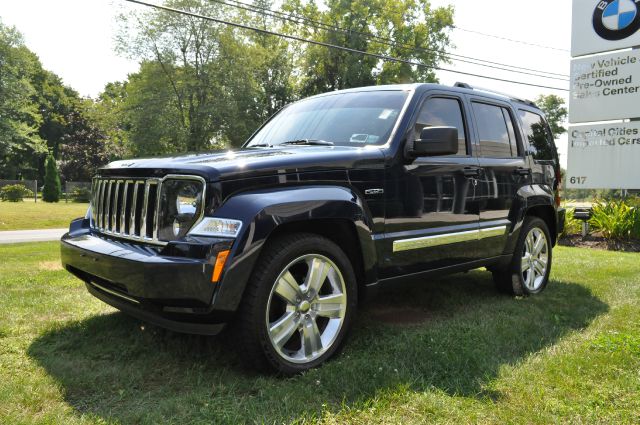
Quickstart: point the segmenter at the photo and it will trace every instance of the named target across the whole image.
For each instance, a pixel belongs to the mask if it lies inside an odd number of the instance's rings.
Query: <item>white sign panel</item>
[[[572,57],[627,48],[640,45],[640,0],[573,0],[572,49]]]
[[[622,119],[640,116],[640,50],[629,51],[572,60],[571,67],[571,92],[569,106],[569,122],[574,123]]]
[[[602,125],[592,125],[570,126],[569,132],[568,171],[566,177],[567,188],[582,189],[637,189],[640,185],[640,122],[628,122]]]

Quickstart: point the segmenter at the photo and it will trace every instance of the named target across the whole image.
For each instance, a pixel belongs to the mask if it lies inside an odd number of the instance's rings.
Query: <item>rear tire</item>
[[[314,234],[299,233],[280,237],[267,245],[253,272],[238,313],[236,326],[241,346],[241,353],[252,367],[262,371],[270,370],[289,375],[295,374],[315,367],[323,363],[338,351],[350,327],[357,305],[357,289],[354,271],[346,254],[332,241]]]
[[[524,296],[537,294],[543,291],[548,283],[552,262],[552,251],[550,233],[547,225],[542,219],[532,216],[527,216],[524,221],[511,262],[507,267],[493,271],[493,279],[499,291],[513,295]]]

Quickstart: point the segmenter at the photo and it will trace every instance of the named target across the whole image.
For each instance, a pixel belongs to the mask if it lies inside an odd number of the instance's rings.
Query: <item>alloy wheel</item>
[[[521,261],[521,271],[524,284],[530,291],[536,291],[543,285],[547,271],[549,256],[549,248],[547,239],[545,233],[540,228],[534,227],[529,232],[526,237],[524,245],[523,254]]]
[[[347,306],[347,299],[345,281],[340,271],[333,261],[323,255],[309,254],[297,258],[286,266],[275,281],[268,300],[266,312],[266,324],[268,337],[276,352],[284,359],[290,362],[300,364],[312,362],[324,354],[334,343],[343,325]]]

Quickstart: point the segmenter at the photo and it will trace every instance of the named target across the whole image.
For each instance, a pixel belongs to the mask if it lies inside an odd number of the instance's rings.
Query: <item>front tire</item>
[[[493,271],[494,282],[500,291],[514,295],[524,296],[537,294],[543,291],[548,283],[552,262],[552,250],[550,234],[547,224],[539,217],[527,216],[524,221],[511,262],[506,268]]]
[[[347,256],[334,242],[316,235],[300,233],[281,237],[268,244],[255,269],[248,285],[238,318],[238,332],[241,339],[242,353],[251,365],[260,370],[273,370],[288,375],[298,373],[320,365],[336,353],[349,329],[357,304],[357,294],[355,274]]]

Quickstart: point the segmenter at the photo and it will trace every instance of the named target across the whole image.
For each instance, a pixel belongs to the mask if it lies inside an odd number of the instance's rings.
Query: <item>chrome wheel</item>
[[[268,337],[273,347],[282,358],[293,363],[302,364],[311,362],[323,355],[334,343],[343,325],[347,306],[347,300],[345,280],[337,266],[327,257],[317,254],[310,254],[299,257],[287,265],[275,281],[268,300],[266,312],[266,324]]]
[[[547,239],[544,231],[534,226],[529,232],[526,237],[524,245],[523,254],[521,261],[521,271],[524,284],[529,291],[537,291],[544,283],[547,271],[549,259],[549,248]]]

